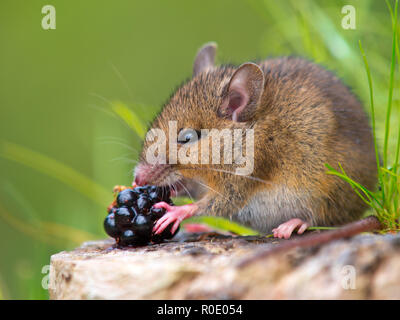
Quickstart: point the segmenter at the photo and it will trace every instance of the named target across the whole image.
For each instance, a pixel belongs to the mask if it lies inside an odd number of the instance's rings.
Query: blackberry
[[[161,192],[161,197],[163,201],[167,202],[171,201],[170,197],[171,195],[170,190],[169,188],[163,187],[160,192]]]
[[[159,189],[161,188],[153,185],[151,186],[149,186],[148,189],[149,192],[154,192],[158,190]]]
[[[152,206],[155,203],[151,201],[151,199],[146,196],[140,196],[137,201],[137,206],[139,210],[139,211],[143,211],[147,212]]]
[[[171,230],[174,223],[171,223],[166,227],[162,233],[153,235],[152,237],[152,241],[156,243],[159,243],[163,241],[163,240],[167,240],[171,239],[179,232],[180,228],[178,225],[178,227],[174,234],[171,233]]]
[[[117,205],[120,207],[125,206],[129,207],[132,206],[137,198],[136,192],[135,194],[132,189],[126,189],[119,192],[119,193],[116,200],[117,200]]]
[[[163,208],[154,208],[153,204],[163,201],[173,205],[170,195],[170,191],[168,187],[160,187],[147,185],[134,188],[127,188],[119,192],[114,202],[108,208],[108,214],[104,221],[104,229],[108,235],[116,239],[118,244],[122,246],[137,245],[144,245],[150,242],[161,242],[166,239],[171,239],[178,231],[171,235],[172,222],[159,236],[152,233],[154,225],[167,211]]]
[[[126,229],[121,235],[119,239],[119,244],[125,246],[135,244],[139,241],[138,240],[137,236],[133,230],[129,229]]]
[[[116,207],[111,207],[108,212],[110,215],[111,213],[115,214],[115,212],[116,212],[118,208]]]
[[[179,225],[177,229],[176,229],[174,233],[171,233],[171,229],[173,225],[172,223],[160,234],[165,238],[163,239],[168,239],[168,240],[173,238],[179,231],[180,230],[180,226]]]
[[[152,207],[149,212],[149,214],[152,220],[155,221],[162,217],[166,212],[167,211],[163,208],[158,208]]]
[[[149,194],[149,198],[154,202],[156,203],[161,201],[162,200],[161,195],[157,192],[150,192]]]
[[[107,234],[111,237],[115,238],[119,237],[121,233],[119,229],[117,227],[115,223],[115,218],[114,213],[109,213],[111,214],[108,214],[104,221],[104,228]]]
[[[129,209],[131,208],[124,207],[120,207],[122,208],[118,208],[115,213],[115,222],[118,228],[120,228],[130,226],[134,217],[133,210]]]
[[[150,217],[151,216],[140,214],[136,217],[136,218],[133,225],[134,229],[138,235],[139,236],[148,241],[150,240],[153,227],[153,222]]]
[[[148,190],[149,186],[142,186],[134,188],[134,192],[138,194],[138,195],[147,194],[148,192]]]

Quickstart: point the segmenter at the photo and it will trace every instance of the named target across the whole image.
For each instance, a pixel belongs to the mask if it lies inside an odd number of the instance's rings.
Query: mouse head
[[[264,74],[258,65],[249,62],[238,67],[228,66],[215,67],[214,63],[216,51],[216,43],[208,43],[199,50],[195,59],[192,78],[177,89],[163,108],[152,124],[145,141],[139,163],[135,170],[135,182],[139,185],[149,184],[164,185],[171,185],[185,178],[204,180],[209,180],[225,171],[235,172],[235,168],[245,165],[235,161],[247,152],[245,135],[254,125],[257,111],[264,88]],[[234,151],[240,149],[245,151],[239,155]],[[212,152],[221,150],[220,156]]]

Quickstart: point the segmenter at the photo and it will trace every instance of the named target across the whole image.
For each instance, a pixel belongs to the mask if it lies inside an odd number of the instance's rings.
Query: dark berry
[[[180,227],[178,226],[177,230],[176,230],[173,235],[171,232],[171,229],[174,224],[175,223],[171,223],[165,228],[163,232],[159,234],[153,235],[152,240],[153,242],[158,243],[159,243],[166,239],[172,239],[179,231]]]
[[[173,224],[172,222],[171,224],[167,226],[167,227],[161,234],[164,238],[165,239],[171,239],[179,232],[180,228],[179,225],[176,231],[172,234],[171,231]]]
[[[134,221],[134,229],[137,233],[137,234],[146,239],[149,240],[151,236],[151,234],[153,227],[153,223],[150,217],[145,215],[139,214]]]
[[[116,200],[119,207],[126,206],[132,206],[135,201],[136,201],[137,197],[137,196],[133,191],[132,189],[124,189],[126,190],[122,190],[118,195]]]
[[[152,202],[150,200],[147,196],[140,196],[137,201],[137,206],[140,212],[147,212],[150,207],[152,206]]]
[[[150,192],[149,194],[149,198],[150,198],[152,202],[156,203],[161,201],[161,197],[160,196],[157,192]]]
[[[163,208],[158,208],[152,207],[149,212],[149,214],[152,220],[155,221],[161,218],[166,212],[167,211]]]
[[[137,187],[132,190],[135,194],[137,198],[138,197],[142,194],[142,193],[140,189],[139,188],[141,187]]]
[[[133,221],[139,213],[139,211],[137,207],[137,206],[136,202],[132,207],[129,208],[129,210],[132,215],[132,220],[130,221]]]
[[[110,215],[111,213],[115,214],[115,212],[116,212],[118,208],[116,207],[111,207],[108,212]]]
[[[169,187],[162,187],[147,185],[132,189],[128,188],[123,190],[119,193],[114,201],[108,208],[108,215],[104,221],[104,228],[107,234],[116,239],[120,245],[124,246],[133,245],[145,245],[151,241],[156,242],[161,242],[166,239],[170,239],[177,233],[171,234],[172,223],[159,235],[152,235],[154,223],[163,216],[167,211],[163,208],[154,208],[153,205],[158,202],[164,201],[173,206],[173,204],[170,198],[170,191]]]
[[[118,228],[129,226],[131,224],[132,220],[134,217],[134,212],[130,209],[126,207],[120,207],[122,208],[118,208],[115,213],[115,222]]]
[[[158,190],[159,189],[161,189],[159,187],[152,185],[154,186],[150,186],[148,189],[149,192],[154,192]]]
[[[148,192],[148,190],[149,186],[145,185],[147,186],[143,186],[137,187],[134,189],[135,193],[140,194],[147,194]]]
[[[106,233],[111,237],[116,238],[120,236],[120,232],[115,223],[115,218],[114,213],[111,213],[105,218],[104,223],[104,228]]]
[[[168,202],[169,199],[170,201],[170,194],[171,196],[170,189],[168,187],[164,187],[161,189],[161,193],[162,199],[163,201]]]
[[[129,229],[123,232],[120,237],[120,241],[119,244],[122,245],[129,245],[136,244],[137,240],[137,237],[134,231]]]

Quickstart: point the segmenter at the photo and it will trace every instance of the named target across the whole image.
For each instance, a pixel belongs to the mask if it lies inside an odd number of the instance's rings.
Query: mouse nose
[[[147,184],[146,174],[146,170],[145,166],[139,164],[135,169],[135,176],[134,183],[139,186],[142,186]]]
[[[142,175],[141,175],[137,173],[135,176],[135,180],[134,181],[136,185],[141,186],[146,185],[146,182]]]
[[[162,177],[164,177],[166,168],[165,166],[158,165],[153,165],[145,163],[141,163],[136,166],[135,171],[135,181],[136,185],[140,186],[147,185],[156,184],[160,182],[160,179],[166,179]]]

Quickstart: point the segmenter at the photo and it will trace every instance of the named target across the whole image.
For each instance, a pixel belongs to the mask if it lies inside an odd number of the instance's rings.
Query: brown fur
[[[222,115],[220,108],[225,98],[228,82],[236,70],[234,66],[214,67],[198,74],[178,89],[154,121],[152,127],[168,131],[168,120],[177,120],[179,128],[207,129],[240,128],[255,128],[254,170],[252,174],[257,180],[212,169],[234,172],[236,165],[197,165],[185,164],[167,165],[164,174],[150,182],[156,184],[166,184],[166,176],[173,176],[172,180],[180,178],[201,182],[209,187],[200,201],[197,214],[215,215],[229,217],[264,232],[291,218],[301,218],[313,225],[340,225],[360,218],[366,206],[347,183],[337,177],[326,174],[325,162],[338,169],[339,162],[349,176],[369,189],[373,189],[376,183],[376,166],[372,136],[367,117],[359,101],[335,75],[319,66],[301,58],[285,57],[263,61],[258,64],[264,73],[264,90],[256,109],[245,122],[236,122]],[[145,163],[144,154],[149,144],[145,141],[141,161]]]

